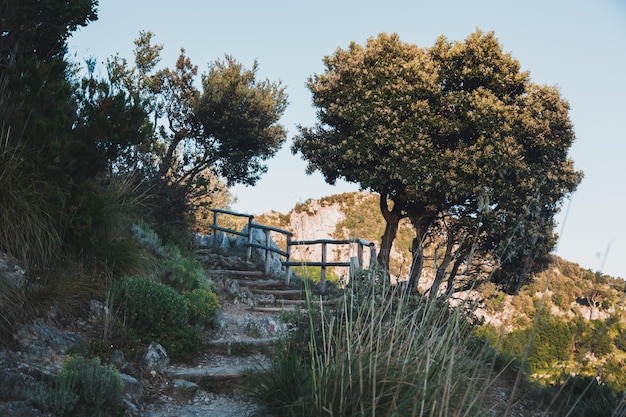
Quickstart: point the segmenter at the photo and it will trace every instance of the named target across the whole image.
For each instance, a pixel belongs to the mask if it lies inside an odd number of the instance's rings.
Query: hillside
[[[506,295],[493,284],[487,283],[473,291],[456,295],[457,302],[462,299],[472,299],[479,307],[474,313],[483,322],[482,335],[493,338],[493,343],[512,355],[521,352],[529,337],[530,330],[539,322],[539,335],[533,339],[534,349],[529,358],[529,370],[536,378],[551,381],[561,374],[561,370],[568,370],[575,374],[593,375],[597,372],[620,389],[626,389],[626,343],[623,338],[626,333],[626,304],[624,299],[625,281],[583,268],[578,265],[555,256],[552,266],[535,276],[530,284],[524,285],[517,296]],[[285,229],[294,233],[294,239],[349,238],[362,238],[379,244],[385,225],[378,207],[378,196],[370,193],[358,192],[330,196],[298,204],[288,213],[269,212],[255,218],[256,222]],[[403,221],[394,245],[390,270],[392,277],[398,280],[406,279],[411,258],[410,247],[413,236],[411,225]],[[427,248],[425,269],[420,280],[422,286],[427,285],[434,272],[432,268],[433,248]],[[306,259],[318,258],[319,254],[310,249]],[[544,346],[552,346],[544,352]],[[561,349],[554,348],[560,343]]]

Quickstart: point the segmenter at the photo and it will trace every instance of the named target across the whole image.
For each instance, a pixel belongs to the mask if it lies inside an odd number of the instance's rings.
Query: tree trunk
[[[432,220],[434,216],[429,216],[424,212],[419,216],[414,216],[410,218],[412,224],[416,232],[416,236],[413,240],[411,254],[412,252],[412,259],[407,290],[414,293],[417,289],[420,277],[423,269],[424,261],[423,250],[424,252],[423,244],[426,235],[433,222]]]
[[[420,276],[423,269],[424,260],[423,255],[423,239],[417,236],[413,239],[412,246],[412,260],[409,277],[409,281],[407,287],[407,291],[412,292],[416,292],[418,285]]]
[[[429,298],[434,299],[437,297],[439,289],[445,275],[446,270],[452,260],[452,256],[454,241],[451,236],[447,236],[447,240],[445,252],[443,259],[437,268],[435,278],[431,287],[429,291]]]
[[[380,209],[386,223],[385,231],[381,239],[381,245],[377,260],[382,267],[386,277],[389,277],[389,270],[390,254],[393,242],[397,234],[399,222],[401,218],[401,208],[396,202],[390,211],[387,202],[387,195],[381,192],[380,197]]]

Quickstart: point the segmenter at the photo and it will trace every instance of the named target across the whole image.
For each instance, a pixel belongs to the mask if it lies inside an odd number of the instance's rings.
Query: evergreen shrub
[[[214,320],[219,310],[220,306],[217,295],[211,290],[202,288],[198,288],[189,293],[185,294],[188,302],[191,316],[191,321],[193,324],[197,324],[201,326],[214,325]]]
[[[87,359],[80,356],[68,357],[59,374],[46,383],[40,384],[38,388],[30,392],[28,396],[38,407],[62,416],[93,416],[97,417],[116,416],[120,414],[122,408],[123,382],[119,373],[112,365],[101,365],[99,358]]]

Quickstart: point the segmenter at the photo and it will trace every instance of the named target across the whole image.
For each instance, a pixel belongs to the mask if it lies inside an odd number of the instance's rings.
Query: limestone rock
[[[145,370],[152,375],[160,374],[164,372],[167,368],[169,364],[170,360],[164,347],[157,343],[153,342],[149,346],[146,354],[143,359],[143,365]]]

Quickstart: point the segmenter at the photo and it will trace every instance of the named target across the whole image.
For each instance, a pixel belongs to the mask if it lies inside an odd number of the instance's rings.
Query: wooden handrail
[[[213,219],[213,223],[210,227],[214,230],[213,237],[214,246],[217,246],[216,231],[221,231],[225,233],[231,233],[240,236],[247,237],[247,259],[249,260],[251,256],[251,249],[254,247],[265,251],[265,273],[269,274],[269,252],[276,253],[286,258],[281,263],[285,268],[285,284],[288,285],[290,281],[290,266],[317,266],[321,267],[320,287],[321,292],[325,292],[326,274],[326,267],[348,267],[352,268],[353,262],[329,262],[326,260],[327,256],[327,245],[331,244],[336,245],[357,244],[357,267],[363,269],[363,247],[370,247],[370,270],[373,270],[376,257],[376,249],[374,243],[361,239],[345,239],[341,240],[329,239],[325,239],[292,241],[293,233],[286,230],[253,222],[253,215],[239,213],[228,210],[215,208],[211,208],[214,214]],[[322,247],[321,262],[313,261],[291,261],[290,259],[292,246],[309,245],[316,245],[321,243]],[[248,218],[248,222],[247,233],[240,232],[229,228],[218,226],[218,214],[224,214]],[[284,251],[279,248],[271,247],[270,232],[276,232],[286,236],[286,250]],[[266,238],[264,244],[252,243],[252,228],[263,230]]]

